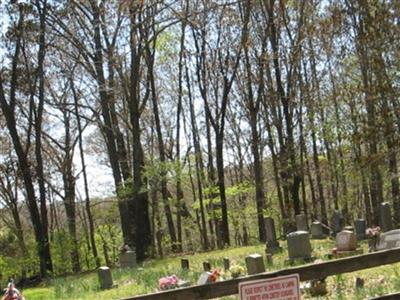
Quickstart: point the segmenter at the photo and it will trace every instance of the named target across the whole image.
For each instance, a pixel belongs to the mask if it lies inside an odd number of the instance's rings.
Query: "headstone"
[[[271,217],[265,217],[264,220],[267,238],[266,248],[266,252],[269,253],[275,253],[281,251],[281,247],[279,246],[279,242],[277,241],[275,227],[274,223],[274,219]]]
[[[356,277],[355,285],[356,289],[360,289],[364,287],[364,279],[360,278],[361,277]]]
[[[355,231],[357,239],[358,240],[364,240],[366,237],[366,233],[365,235],[366,229],[366,221],[363,219],[356,219],[354,223]]]
[[[396,229],[383,233],[381,233],[379,238],[379,242],[376,248],[376,250],[385,250],[400,247],[400,229]]]
[[[209,277],[211,273],[207,272],[203,272],[200,276],[197,282],[197,285],[202,285],[206,284],[210,282],[209,279]]]
[[[295,216],[296,221],[297,231],[308,231],[308,227],[306,215],[304,214],[300,214]]]
[[[290,260],[299,259],[310,259],[311,257],[311,253],[312,251],[308,232],[306,231],[298,231],[290,233],[287,236],[287,242],[288,246],[289,258]]]
[[[252,254],[248,256],[245,259],[247,270],[249,275],[257,274],[260,273],[265,272],[265,268],[263,259],[262,255],[258,254]]]
[[[130,250],[125,252],[120,253],[119,257],[120,267],[123,268],[132,268],[137,266],[136,259],[136,255],[135,251]]]
[[[203,270],[206,271],[206,272],[211,270],[211,266],[210,262],[203,262]]]
[[[189,260],[187,259],[181,259],[181,266],[182,270],[189,270]]]
[[[113,282],[110,268],[106,266],[105,266],[98,268],[98,276],[101,289],[109,289],[113,287]]]
[[[323,228],[321,223],[318,221],[314,221],[311,225],[310,231],[311,233],[311,238],[314,239],[321,239],[325,238],[325,236],[323,232]]]
[[[224,259],[223,257],[224,270],[227,271],[230,269],[230,262],[229,258],[225,257]]]
[[[392,223],[391,208],[389,203],[388,202],[384,202],[380,204],[380,225],[382,232],[386,232],[392,230],[393,228]]]
[[[338,232],[342,231],[343,227],[344,219],[342,214],[339,210],[335,210],[332,215],[331,220],[331,226],[333,234],[335,237]]]
[[[353,232],[344,230],[344,231],[339,232],[336,236],[336,247],[337,251],[353,251],[357,249],[357,242],[355,234]]]

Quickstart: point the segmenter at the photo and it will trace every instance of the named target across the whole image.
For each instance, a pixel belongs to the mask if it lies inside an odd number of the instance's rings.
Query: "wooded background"
[[[329,226],[332,210],[342,210],[346,223],[351,224],[356,217],[365,217],[369,226],[378,225],[378,205],[385,200],[393,205],[395,225],[400,225],[398,162],[400,120],[399,97],[399,43],[400,1],[378,0],[306,0],[302,1],[270,0],[209,1],[205,0],[84,0],[33,0],[29,1],[4,1],[0,6],[2,24],[0,86],[0,218],[0,263],[2,276],[39,274],[43,276],[92,269],[101,264],[114,265],[120,245],[126,243],[135,248],[138,260],[185,251],[205,250],[266,241],[264,216],[274,216],[282,235],[293,230],[294,216],[300,212]],[[114,185],[106,188],[116,194],[110,198],[91,198],[87,166],[88,157],[96,164],[111,168]]]

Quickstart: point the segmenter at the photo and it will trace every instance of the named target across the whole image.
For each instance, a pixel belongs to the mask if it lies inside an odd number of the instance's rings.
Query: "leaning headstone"
[[[211,266],[210,262],[203,262],[203,270],[206,271],[206,272],[211,270]]]
[[[342,231],[343,227],[344,220],[343,216],[341,212],[337,210],[335,210],[332,215],[331,220],[331,226],[333,234],[335,237],[338,232]]]
[[[297,231],[308,231],[308,227],[306,215],[304,214],[300,214],[295,216],[296,221]]]
[[[181,266],[182,270],[189,270],[189,260],[187,259],[181,259]]]
[[[314,221],[311,225],[310,231],[311,233],[311,238],[314,239],[321,239],[325,238],[325,236],[323,232],[323,228],[321,223],[318,221]]]
[[[227,271],[230,269],[230,262],[229,258],[225,257],[224,259],[223,257],[224,270]]]
[[[295,232],[289,233],[287,236],[287,240],[289,256],[289,260],[292,261],[299,259],[307,260],[311,259],[311,254],[312,250],[310,242],[309,235],[307,231],[297,231]]]
[[[363,219],[356,219],[354,222],[355,231],[357,239],[358,240],[364,240],[366,237],[366,221]]]
[[[382,232],[386,232],[392,230],[393,228],[392,224],[392,220],[390,204],[388,202],[384,202],[380,204],[380,225]]]
[[[376,248],[376,250],[385,250],[400,247],[400,229],[396,229],[383,233],[381,233],[379,238],[379,242]]]
[[[340,252],[341,251],[353,251],[357,249],[357,242],[356,237],[354,233],[350,231],[345,230],[340,232],[336,235],[336,250]]]
[[[98,276],[101,289],[109,289],[113,287],[113,282],[110,268],[106,266],[105,266],[98,268]]]
[[[249,275],[257,274],[260,273],[265,272],[265,268],[263,259],[262,255],[258,254],[251,254],[245,258],[246,265],[248,272]]]
[[[211,273],[207,272],[203,272],[200,276],[197,282],[197,285],[202,285],[206,284],[210,282],[209,279],[209,277]]]
[[[279,244],[276,237],[276,233],[275,229],[274,220],[272,217],[265,217],[264,220],[267,238],[266,248],[266,252],[269,253],[275,253],[281,251],[282,249]]]
[[[137,266],[136,258],[136,254],[135,251],[130,250],[125,252],[120,253],[119,257],[120,267],[123,268],[132,268]]]

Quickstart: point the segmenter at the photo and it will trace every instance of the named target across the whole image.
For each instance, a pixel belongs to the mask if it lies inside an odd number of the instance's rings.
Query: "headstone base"
[[[335,258],[335,259],[348,257],[352,256],[359,255],[363,254],[363,249],[355,249],[357,250],[345,251],[337,251],[334,253],[330,253],[326,255],[328,259],[332,259]]]
[[[278,253],[282,251],[282,246],[281,248],[278,241],[267,241],[266,246],[266,253],[270,253],[273,254]]]
[[[315,257],[305,257],[301,258],[289,258],[284,261],[285,266],[286,265],[291,265],[289,266],[300,264],[310,263],[312,262],[317,258]]]

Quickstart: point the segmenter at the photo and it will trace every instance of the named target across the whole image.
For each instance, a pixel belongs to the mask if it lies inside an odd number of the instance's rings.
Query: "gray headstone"
[[[136,258],[136,254],[135,251],[128,251],[120,253],[119,257],[120,267],[123,268],[132,268],[137,266]]]
[[[249,276],[250,275],[261,273],[265,272],[265,268],[263,259],[262,255],[258,254],[251,254],[245,258],[246,265]]]
[[[296,221],[297,231],[308,231],[308,227],[306,215],[302,214],[300,214],[295,216]]]
[[[181,266],[182,270],[189,270],[189,260],[187,259],[181,259]]]
[[[354,222],[355,231],[357,239],[358,240],[364,240],[366,237],[366,221],[363,219],[356,219]]]
[[[377,250],[385,250],[400,247],[400,229],[396,229],[383,233],[381,233],[379,238],[379,242],[377,246]]]
[[[335,210],[332,215],[331,220],[331,226],[333,233],[334,236],[343,229],[344,220],[343,216],[341,212],[337,210]]]
[[[314,221],[311,225],[310,231],[311,233],[311,238],[316,239],[320,239],[325,238],[325,236],[323,232],[323,228],[321,223],[317,221]]]
[[[223,257],[224,270],[227,271],[229,270],[230,266],[230,262],[229,258],[225,257],[224,259]]]
[[[203,285],[208,283],[209,281],[209,275],[212,273],[207,272],[203,272],[200,276],[197,282],[197,285]]]
[[[288,250],[289,254],[289,259],[307,259],[311,258],[311,253],[312,251],[308,232],[306,231],[297,231],[288,234],[287,237]]]
[[[340,232],[336,235],[336,247],[338,251],[352,251],[357,249],[357,241],[354,232],[345,230]]]
[[[275,253],[281,251],[281,247],[279,246],[279,242],[277,241],[275,227],[274,223],[274,219],[271,217],[267,217],[265,218],[264,219],[265,227],[267,238],[266,248],[266,252],[271,253]]]
[[[211,266],[210,262],[203,262],[203,270],[206,271],[210,271],[211,270]]]
[[[98,268],[98,276],[101,289],[109,289],[113,287],[113,282],[110,268],[105,266]]]
[[[379,214],[380,225],[382,232],[384,232],[389,231],[393,229],[392,221],[391,208],[389,203],[388,202],[384,202],[380,204],[380,216]]]

